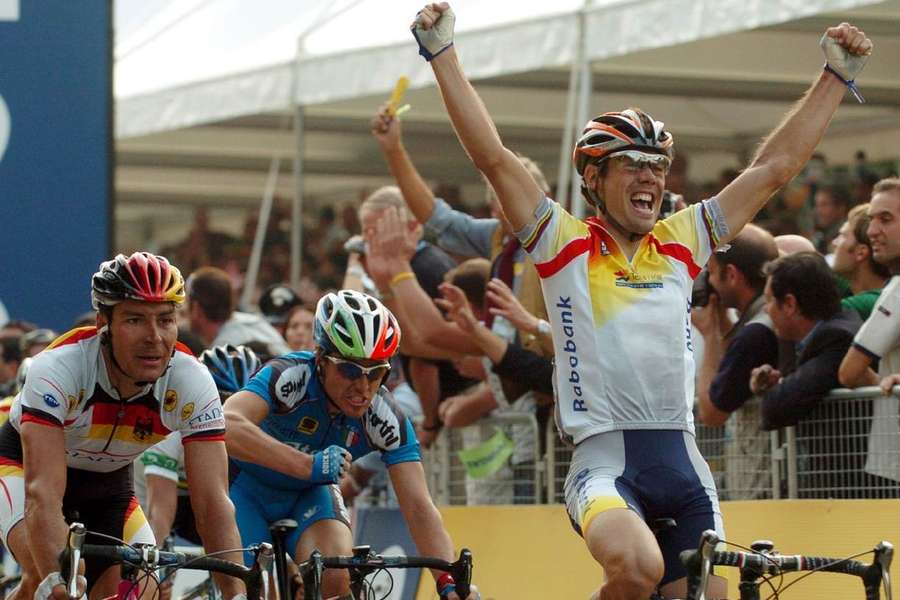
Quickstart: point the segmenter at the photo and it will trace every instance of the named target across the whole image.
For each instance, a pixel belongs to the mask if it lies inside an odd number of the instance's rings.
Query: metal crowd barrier
[[[832,390],[810,414],[793,427],[771,432],[760,431],[760,402],[755,398],[733,414],[723,426],[711,427],[696,423],[697,446],[709,464],[722,500],[743,500],[793,498],[900,498],[900,386],[896,386],[890,396],[884,396],[878,387]],[[532,413],[506,413],[483,419],[473,426],[457,429],[445,428],[425,457],[425,466],[433,496],[438,503],[446,505],[564,503],[564,484],[573,450],[561,442],[552,423],[542,433]],[[460,449],[476,445],[489,437],[498,428],[504,430],[520,443],[527,442],[532,448],[541,449],[540,436],[544,438],[544,452],[537,460],[508,464],[491,478],[480,480],[469,479],[457,453]]]
[[[432,496],[439,505],[523,504],[539,504],[542,500],[543,461],[535,459],[540,456],[541,444],[538,421],[534,413],[513,411],[487,417],[470,426],[461,428],[444,428],[431,447],[423,452],[423,460]],[[469,476],[458,454],[461,449],[474,447],[490,439],[498,430],[503,431],[512,441],[515,448],[514,453],[498,471],[486,477],[476,479]]]

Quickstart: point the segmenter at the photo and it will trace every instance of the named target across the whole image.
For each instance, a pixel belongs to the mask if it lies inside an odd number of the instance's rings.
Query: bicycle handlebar
[[[254,547],[256,559],[253,567],[248,568],[243,565],[212,556],[163,551],[151,545],[132,546],[87,544],[83,543],[86,532],[84,526],[79,523],[73,523],[70,527],[69,539],[66,547],[60,555],[61,572],[67,573],[67,590],[74,590],[77,582],[78,561],[82,558],[103,558],[117,563],[126,564],[142,570],[154,570],[160,567],[173,567],[219,573],[241,579],[247,587],[247,597],[252,599],[267,598],[271,577],[271,570],[274,553],[270,544],[264,543]],[[70,591],[71,598],[77,595]]]
[[[864,584],[867,600],[877,600],[880,586],[884,585],[886,600],[892,600],[889,570],[893,555],[893,546],[884,540],[874,548],[874,561],[870,564],[851,559],[814,556],[769,554],[761,552],[716,551],[715,547],[720,541],[715,532],[708,530],[703,533],[699,550],[685,550],[680,555],[680,559],[687,569],[689,578],[688,599],[704,600],[707,581],[713,566],[724,566],[739,567],[743,579],[775,575],[785,572],[818,571],[841,573],[860,577]]]
[[[306,593],[310,595],[312,600],[321,600],[320,586],[324,569],[349,569],[352,578],[362,578],[371,573],[381,569],[404,568],[426,568],[448,572],[454,577],[457,595],[463,599],[467,598],[470,592],[472,567],[472,553],[467,549],[461,550],[459,559],[453,562],[429,557],[413,556],[382,556],[371,552],[369,546],[358,546],[353,549],[353,556],[322,556],[318,550],[314,550],[309,559],[298,564],[299,569],[304,582]]]

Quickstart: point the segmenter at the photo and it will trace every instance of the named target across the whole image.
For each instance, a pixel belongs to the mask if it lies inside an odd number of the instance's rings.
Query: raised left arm
[[[750,222],[773,194],[797,175],[810,158],[847,91],[847,86],[835,73],[826,70],[822,72],[813,85],[766,139],[757,152],[750,166],[719,194],[718,198],[732,237],[738,234],[746,223]],[[854,72],[851,77],[862,68],[863,58],[872,52],[873,44],[860,29],[846,23],[827,29],[826,34],[845,52],[844,61],[853,65]],[[833,69],[847,73],[844,65],[838,64],[840,58],[826,54]]]

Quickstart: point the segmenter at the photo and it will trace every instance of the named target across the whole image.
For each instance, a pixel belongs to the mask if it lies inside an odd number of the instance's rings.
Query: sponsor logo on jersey
[[[303,520],[308,520],[314,516],[318,513],[320,507],[318,505],[314,505],[302,513]]]
[[[150,418],[142,419],[138,416],[133,427],[133,436],[136,440],[143,441],[153,435],[153,420]]]
[[[311,373],[310,364],[302,363],[287,368],[280,374],[270,390],[274,396],[276,413],[282,413],[290,412],[299,405],[304,398]]]
[[[396,421],[392,423],[378,415],[374,410],[369,410],[369,425],[377,431],[381,439],[387,448],[399,442],[399,437],[396,430]]]
[[[316,432],[319,426],[319,422],[312,417],[308,416],[302,417],[297,426],[297,430],[303,433],[311,435]]]
[[[622,270],[614,272],[616,279],[614,284],[618,287],[626,287],[636,289],[651,289],[663,287],[662,274],[655,273],[648,275],[643,275],[636,272],[629,272]]]
[[[574,339],[575,334],[574,317],[571,296],[564,297],[560,296],[555,308],[559,309],[559,319],[562,324],[562,329],[565,339],[562,350],[566,353],[561,356],[557,355],[557,369],[564,367],[567,361],[569,373],[567,380],[570,385],[574,396],[572,403],[572,411],[586,412],[587,408],[583,399],[583,391],[581,387],[581,376],[579,366],[580,360],[578,354],[578,349]]]
[[[45,394],[43,397],[43,402],[48,406],[52,408],[56,408],[60,406],[60,402],[51,394]]]
[[[186,421],[191,418],[194,412],[194,403],[188,403],[182,408],[181,413],[181,420]]]
[[[164,399],[164,410],[168,412],[172,412],[175,408],[177,404],[178,400],[178,395],[176,390],[169,389],[165,392]]]
[[[77,397],[73,395],[69,395],[67,398],[67,410],[71,411],[82,402],[83,398],[84,398],[85,390],[81,389]]]
[[[224,425],[222,422],[222,408],[218,406],[210,410],[202,413],[190,419],[189,424],[191,427],[192,431],[201,431],[215,426],[220,427]],[[190,403],[191,409],[193,412],[193,405]]]
[[[877,308],[878,311],[888,317],[892,315],[891,311],[882,305],[879,305]]]

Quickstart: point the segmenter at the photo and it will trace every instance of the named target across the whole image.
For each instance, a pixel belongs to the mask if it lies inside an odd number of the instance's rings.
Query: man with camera
[[[697,383],[698,415],[702,423],[713,426],[725,424],[731,414],[736,413],[728,423],[731,433],[729,446],[726,450],[726,492],[728,499],[750,499],[759,497],[765,486],[761,478],[766,476],[765,464],[759,464],[758,457],[763,456],[767,439],[758,437],[760,419],[758,405],[744,405],[753,396],[749,386],[751,370],[764,364],[777,364],[778,344],[771,321],[764,310],[763,290],[765,285],[764,264],[778,257],[778,251],[771,233],[754,225],[747,225],[726,249],[713,253],[704,277],[707,299],[706,305],[696,306],[692,312],[692,322],[703,337],[704,350]],[[727,309],[735,309],[740,317],[735,324],[728,317]],[[697,290],[696,299],[702,302],[703,288]]]

